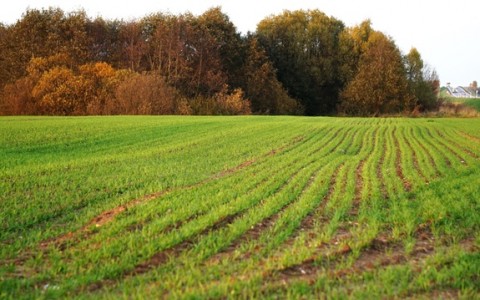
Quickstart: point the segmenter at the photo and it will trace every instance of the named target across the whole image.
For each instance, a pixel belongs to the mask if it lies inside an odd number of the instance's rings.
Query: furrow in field
[[[446,149],[449,153],[455,157],[455,161],[462,164],[469,165],[468,164],[467,160],[456,151],[447,143],[442,135],[438,134],[438,131],[429,127],[426,127],[428,133],[430,137],[443,146],[442,149]],[[436,137],[432,131],[436,131],[437,135]]]
[[[194,215],[190,215],[186,220],[178,222],[172,224],[168,227],[163,230],[163,233],[181,226],[182,225],[190,220],[190,221],[195,219],[201,216],[202,215],[195,214]],[[60,243],[57,245],[62,251],[67,242],[71,242],[73,240],[66,241],[63,238],[56,242]],[[81,237],[83,239],[82,240],[88,237],[89,229],[88,227],[85,227],[85,233],[87,233],[88,234],[79,235],[78,234],[77,239]],[[200,185],[196,185],[181,190],[179,191],[183,191],[187,192],[192,189],[200,187]],[[216,226],[218,226],[223,223],[225,223],[225,220],[220,220]],[[261,185],[266,181],[264,180],[263,180],[259,182],[257,186]],[[42,247],[46,249],[49,245],[44,243]],[[131,231],[131,225],[127,230],[127,231]],[[72,235],[67,238],[73,239]],[[285,168],[283,169],[288,168],[288,164]],[[122,211],[126,210],[127,209],[122,209]],[[95,222],[98,219],[94,219]],[[215,228],[215,225],[211,226]]]
[[[316,207],[312,207],[312,208],[299,223],[298,227],[292,232],[292,236],[288,239],[292,239],[297,234],[299,230],[305,230],[305,228],[302,228],[303,221],[308,224],[313,225],[313,218],[316,210],[317,216],[318,218],[321,210],[322,213],[327,204],[333,190],[333,186],[330,185],[336,183],[336,178],[340,168],[344,163],[338,163],[340,164],[336,167],[331,176],[329,176],[330,180],[329,179],[330,184],[328,188],[325,192],[327,194],[323,198],[318,200],[319,205]],[[345,153],[348,148],[354,143],[354,139],[359,130],[358,128],[353,131],[347,134],[343,134],[335,145],[319,159],[319,163],[327,165],[333,157],[332,155],[336,152]],[[311,177],[310,180],[312,182],[316,180],[316,178],[320,174],[315,174],[317,175]],[[322,171],[323,174],[322,169],[319,169],[318,172]],[[288,240],[284,243],[288,244]],[[331,142],[332,138],[328,141]],[[272,225],[275,223],[271,223]],[[318,151],[314,152],[317,153]]]
[[[350,214],[352,216],[357,216],[358,214],[358,210],[359,210],[362,199],[363,188],[363,170],[367,159],[366,157],[361,159],[357,166],[355,170],[355,193]]]
[[[428,182],[429,181],[427,177],[422,170],[420,166],[418,155],[414,148],[413,149],[412,143],[411,143],[405,133],[403,136],[403,140],[406,145],[408,149],[409,153],[411,153],[413,162],[413,166],[415,170],[416,173],[422,178],[424,182]]]
[[[345,280],[354,275],[371,274],[383,270],[388,267],[407,265],[413,270],[413,274],[417,274],[421,273],[427,262],[435,254],[438,249],[444,249],[451,245],[431,245],[431,241],[417,241],[411,253],[406,253],[403,248],[397,243],[393,243],[387,240],[376,238],[360,255],[349,267],[344,267],[336,268],[339,262],[345,259],[345,255],[335,260],[319,263],[317,267],[312,269],[307,268],[288,274],[279,274],[271,281],[264,282],[260,294],[263,297],[269,297],[272,295],[286,294],[292,284],[305,283],[312,286],[318,280],[322,278],[328,278],[332,280],[338,280],[338,283],[343,285]],[[459,246],[467,252],[473,253],[479,249],[474,245],[472,237],[459,242]],[[435,290],[433,295],[454,295],[446,298],[455,298],[459,294],[453,293],[445,293],[442,291]],[[422,294],[409,295],[415,299]],[[406,294],[401,297],[405,298]]]
[[[315,162],[317,163],[316,164],[320,166],[316,168],[318,169],[312,173],[306,179],[306,183],[303,188],[299,195],[298,193],[295,199],[302,199],[305,192],[310,189],[321,168],[322,168],[322,164],[320,162],[316,162],[315,156],[312,158],[314,159],[307,163],[307,165]],[[266,214],[267,218],[265,219],[268,221],[272,220],[273,217],[275,220],[279,218],[278,216],[283,214],[286,210],[290,210],[290,207],[296,206],[298,201],[294,201],[289,203],[287,207],[282,208],[281,207],[279,212],[272,214],[274,215],[267,216],[270,214]],[[329,149],[332,147],[331,145],[328,147],[324,147],[327,152],[328,153],[332,153],[332,149]],[[333,149],[335,149],[338,145],[338,143],[333,146]],[[327,157],[324,157],[324,161],[327,161]],[[307,158],[311,157],[310,155],[306,155]],[[254,221],[256,222],[251,223],[255,224],[259,221]],[[216,232],[212,232],[212,234],[216,234]],[[260,207],[256,210],[259,211]],[[267,228],[271,229],[271,226]],[[222,236],[226,234],[225,232]],[[241,218],[243,217],[239,217],[239,219]],[[235,239],[232,240],[235,241]],[[252,211],[254,210],[253,208]]]
[[[451,151],[454,151],[459,154],[457,150],[456,152],[455,149],[460,149],[461,151],[469,156],[474,159],[478,159],[479,155],[466,147],[466,146],[461,144],[453,139],[451,135],[447,135],[436,128],[435,133],[443,139],[444,143],[445,144],[449,142]]]
[[[294,241],[298,236],[301,231],[309,231],[313,229],[315,221],[319,221],[322,223],[328,222],[328,218],[324,215],[324,211],[326,206],[329,202],[333,195],[336,187],[342,189],[346,188],[344,183],[338,181],[338,175],[341,170],[344,166],[345,162],[342,162],[335,170],[331,177],[327,193],[324,197],[320,204],[303,219],[297,229],[292,235],[285,243],[287,245],[292,245]],[[342,192],[339,193],[343,194]]]
[[[257,187],[261,186],[265,183],[275,174],[277,174],[283,172],[292,168],[299,160],[298,158],[282,167],[278,168],[273,168],[271,172],[265,175],[267,176],[261,180],[252,190],[248,190],[246,194],[254,193],[257,188]],[[177,229],[186,223],[192,220],[208,213],[208,209],[204,211],[200,211],[192,212],[196,214],[190,216],[189,219],[185,220],[181,220],[175,223],[172,229]],[[269,156],[272,156],[280,152],[274,151],[269,154]],[[244,177],[248,178],[248,174],[247,173]],[[162,232],[164,232],[169,230],[165,230]],[[270,163],[272,163],[271,160]]]
[[[410,191],[412,186],[412,185],[409,181],[404,174],[402,167],[402,155],[400,145],[397,134],[397,129],[396,126],[392,134],[394,140],[395,150],[395,163],[397,176],[401,179],[405,191]]]
[[[189,238],[170,248],[161,251],[155,254],[146,261],[138,264],[131,270],[124,273],[124,277],[134,276],[143,274],[165,263],[172,258],[178,257],[183,253],[188,250],[194,245],[198,244],[202,239],[210,235],[215,234],[221,229],[240,220],[247,211],[252,211],[256,209],[261,209],[258,205],[267,207],[267,199],[266,199],[257,205],[251,206],[241,211],[238,211],[233,214],[228,215],[220,220],[218,220],[212,225],[205,228],[197,234],[192,234]],[[275,198],[275,195],[279,194],[293,182],[293,180],[303,168],[299,168],[294,173],[290,175],[289,179],[285,182],[271,198]],[[274,204],[278,207],[274,209],[278,212],[289,206],[290,204],[296,200],[292,198],[284,203]],[[102,281],[93,283],[89,289],[94,290],[103,286]],[[303,187],[300,194],[309,187],[307,182]]]
[[[387,128],[385,136],[386,141],[385,156],[384,164],[382,168],[382,173],[385,184],[387,190],[388,198],[391,199],[395,198],[398,194],[402,193],[404,190],[403,184],[401,182],[401,178],[399,178],[396,172],[396,153],[394,140],[393,136],[396,129],[394,125],[392,125]]]
[[[177,191],[188,191],[199,187],[209,182],[218,181],[223,177],[234,174],[250,166],[253,162],[249,160],[233,168],[215,174],[203,181],[190,185],[184,187],[169,189],[159,192],[154,193],[132,200],[127,203],[102,213],[92,219],[78,230],[71,232],[40,242],[38,248],[34,251],[27,249],[13,260],[13,263],[18,266],[21,266],[35,255],[35,251],[39,250],[47,254],[48,249],[53,246],[59,250],[63,251],[70,245],[76,245],[78,242],[86,240],[98,232],[97,228],[110,223],[116,216],[125,211],[138,205],[167,195]],[[266,158],[276,155],[295,147],[300,143],[306,142],[303,136],[297,136],[288,143],[275,151],[270,151],[262,156]]]
[[[98,165],[121,165],[128,161],[140,160],[145,161],[153,159],[160,154],[166,154],[165,149],[174,144],[188,144],[188,141],[172,143],[168,141],[165,148],[151,146],[144,149],[139,149],[135,142],[129,150],[124,153],[115,148],[117,152],[112,156],[102,154],[96,158],[94,152],[77,160],[69,160],[65,162],[42,164],[40,168],[41,172],[37,172],[32,170],[26,170],[24,174],[30,174],[30,177],[37,178],[35,175],[40,176],[39,181],[45,176],[44,172],[52,172],[52,175],[65,172],[66,169],[68,175],[76,173],[82,169],[87,170],[90,168],[97,169],[101,169]],[[67,214],[71,216],[71,219],[75,219],[73,212],[77,212],[81,214],[96,205],[107,201],[106,197],[122,197],[123,191],[118,194],[113,194],[107,191],[110,189],[106,186],[97,190],[103,197],[91,196],[96,194],[91,191],[80,190],[89,194],[85,197],[76,197],[74,202],[67,205],[60,199],[52,199],[56,205],[52,205],[45,209],[41,209],[36,216],[16,223],[12,221],[6,229],[11,235],[20,229],[20,231],[34,227],[37,229],[42,227],[48,230],[48,224],[62,218]],[[215,141],[227,132],[233,134],[246,129],[233,129],[229,128],[224,131],[215,132],[212,136],[208,136],[208,129],[205,133],[207,137],[202,139],[204,151],[219,151],[215,147]],[[155,144],[158,143],[159,136],[147,135],[146,139]],[[193,147],[189,153],[193,156],[198,155],[200,147]],[[62,187],[67,192],[76,193],[78,190]],[[125,190],[133,191],[126,186]],[[188,184],[192,184],[192,181],[187,180]],[[135,180],[135,182],[142,182],[142,180]],[[169,184],[175,186],[174,182]],[[184,159],[180,154],[179,158]],[[49,186],[49,189],[56,189]],[[231,145],[230,142],[225,145]],[[269,136],[266,140],[270,140]]]
[[[335,225],[330,229],[335,231],[333,235],[328,242],[323,242],[317,243],[313,242],[308,242],[305,246],[309,248],[313,247],[311,251],[313,250],[311,257],[315,257],[331,250],[331,249],[336,247],[350,236],[349,228],[353,223],[349,222],[339,225],[341,226]],[[347,181],[352,171],[357,180],[361,173],[365,161],[368,157],[368,154],[367,157],[354,159],[360,162],[357,163],[345,165],[345,163],[341,163],[342,168],[338,167],[332,174],[332,177],[338,178],[338,172],[346,167],[351,169],[351,171],[345,170],[344,174]],[[359,207],[362,197],[362,192],[358,189],[363,185],[357,181],[354,185],[354,191],[352,191],[352,198],[356,198],[349,204],[351,209],[347,212],[349,216],[355,216],[358,212]],[[368,146],[366,140],[369,135],[368,133],[364,133],[360,147],[360,152],[364,151]],[[345,192],[346,185],[342,183],[338,188],[342,191],[336,191],[336,197],[346,196]],[[312,259],[313,258],[308,258],[305,260],[299,263],[302,264]],[[307,224],[314,224],[307,218],[306,220]],[[332,196],[333,188],[329,193],[329,198]],[[327,201],[325,201],[321,207],[325,208]],[[373,131],[373,136],[375,136],[378,129]],[[326,228],[321,229],[323,232]],[[273,256],[271,259],[275,259]],[[321,230],[317,228],[316,230]],[[347,251],[349,250],[343,249]],[[322,213],[323,215],[323,208]]]
[[[348,254],[352,250],[348,244],[346,243],[352,236],[351,228],[354,222],[348,222],[338,227],[335,233],[328,242],[322,242],[314,248],[311,256],[300,262],[288,266],[279,270],[271,270],[264,274],[265,279],[274,277],[278,272],[283,273],[294,273],[298,272],[302,273],[306,272],[305,269],[311,269],[316,268],[316,263],[318,260],[322,260],[327,263],[329,262],[331,257],[334,257],[340,254],[344,255]],[[363,180],[362,174],[365,163],[372,154],[374,150],[373,146],[369,146],[366,140],[368,133],[365,133],[361,148],[360,149],[364,151],[363,157],[360,157],[358,163],[350,164],[354,172],[355,188],[354,186],[353,200],[348,213],[349,216],[357,216],[362,201],[366,194],[363,190]],[[373,140],[375,137],[378,132],[378,128],[372,132]]]
[[[354,171],[354,178],[355,182],[353,200],[348,214],[351,218],[357,216],[363,200],[367,196],[369,191],[365,191],[363,185],[363,170],[367,161],[369,160],[375,149],[376,138],[380,129],[376,128],[372,133],[373,144],[369,144],[364,138],[360,149],[364,151],[363,157],[359,157],[358,163],[355,163],[352,167]],[[343,253],[347,253],[351,251],[351,249],[347,244],[343,244],[347,239],[351,237],[351,233],[350,229],[353,223],[354,222],[349,222],[339,227],[336,233],[328,243],[322,243],[318,249],[312,257],[301,263],[302,266],[307,265],[314,261],[316,257],[320,257],[324,256],[329,257],[332,252],[338,251]],[[365,137],[367,137],[369,133],[365,133]],[[341,246],[339,250],[339,245]]]
[[[420,138],[419,143],[421,140],[425,144],[427,144],[423,146],[428,149],[431,149],[431,154],[433,159],[434,155],[438,157],[442,157],[445,164],[447,168],[451,168],[452,166],[452,162],[444,152],[438,147],[434,141],[432,141],[432,138],[427,137],[427,136],[429,132],[427,128],[426,127],[423,127],[419,128],[419,134]],[[424,130],[428,131],[426,132],[428,133],[424,133]]]
[[[338,138],[338,134],[343,130],[342,128],[338,128],[328,139],[328,140],[323,143],[325,145],[329,145],[334,139]],[[347,131],[343,132],[341,141],[338,142],[336,146],[332,148],[331,152],[333,152],[335,148],[336,147],[342,143],[344,139],[348,136]],[[325,148],[323,147],[318,147],[316,150],[309,154],[310,155],[314,155],[323,150]]]
[[[267,246],[264,243],[269,241],[260,242],[261,237],[269,236],[273,240],[280,230],[273,227],[286,222],[286,218],[292,218],[285,215],[289,210],[295,210],[295,205],[298,205],[298,202],[302,201],[305,193],[306,193],[311,189],[319,174],[324,169],[320,168],[315,171],[310,178],[307,184],[297,199],[297,201],[292,202],[287,206],[283,207],[279,212],[266,218],[255,224],[252,228],[247,231],[237,240],[232,243],[228,248],[212,257],[210,261],[219,261],[230,255],[243,244],[250,244],[257,243],[255,248],[257,252],[261,252],[261,249]],[[307,211],[303,210],[297,212],[296,216],[301,218],[298,225],[293,228],[290,237],[286,237],[286,241],[281,242],[285,245],[289,245],[300,230],[307,230],[307,226],[313,226],[314,216],[314,212],[307,207]],[[311,207],[317,211],[318,216],[325,206],[329,196],[327,191],[327,195],[323,197],[320,203],[316,208]],[[238,259],[246,259],[251,255],[247,252],[238,256]],[[302,219],[301,215],[306,215],[306,217]],[[338,173],[338,167],[336,171]]]
[[[369,170],[364,168],[376,165],[375,164],[375,154],[378,149],[379,145],[379,140],[383,135],[381,128],[377,127],[372,131],[372,135],[370,140],[364,142],[366,143],[363,155],[360,159],[355,171],[355,194],[354,203],[358,202],[366,198],[370,198],[373,188],[369,181],[372,181],[364,172]],[[383,148],[380,149],[381,153],[376,170],[377,177],[379,174],[379,168],[381,176],[381,169],[385,161],[385,152],[386,142],[383,143]],[[378,177],[380,189],[382,194],[384,198],[388,197],[384,180],[383,181],[383,176]],[[365,164],[369,164],[368,166]]]
[[[326,245],[317,249],[317,257],[312,257],[299,264],[292,265],[285,268],[274,271],[263,278],[265,282],[285,281],[295,277],[311,276],[313,274],[317,273],[319,270],[331,267],[335,260],[339,259],[339,257],[344,257],[352,251],[346,244],[344,247],[332,246],[328,244],[323,244]],[[351,237],[350,233],[342,232],[336,236],[336,239],[330,242],[336,245],[342,243],[343,243]]]
[[[130,272],[133,274],[140,274],[145,272],[155,267],[164,262],[164,258],[172,255],[165,255],[165,253],[170,254],[174,253],[176,257],[185,247],[185,245],[191,245],[195,243],[194,241],[201,239],[201,237],[212,231],[215,231],[228,225],[234,222],[238,219],[247,211],[251,209],[255,209],[255,204],[254,206],[246,207],[244,210],[235,212],[234,214],[228,215],[221,220],[217,220],[214,224],[207,227],[197,234],[193,235],[188,239],[184,241],[177,245],[175,245],[170,249],[166,249],[161,251],[153,256],[151,260],[141,263]],[[297,166],[296,170],[290,174],[289,178],[276,190],[272,197],[282,192],[282,190],[288,186],[293,179],[303,168]],[[261,205],[263,201],[257,204]],[[284,206],[278,208],[281,210]],[[284,204],[288,206],[288,203]]]
[[[385,138],[383,138],[383,142],[381,147],[380,149],[381,153],[380,154],[380,158],[377,165],[376,166],[376,175],[378,179],[380,188],[381,196],[382,194],[383,199],[388,199],[388,194],[387,189],[382,171],[383,166],[385,162],[385,154],[386,144],[387,142]],[[374,148],[377,148],[379,144],[377,140],[384,136],[383,135],[380,131],[380,133],[376,135],[375,141]]]
[[[412,142],[420,148],[422,152],[426,157],[431,167],[434,171],[435,173],[434,177],[437,178],[441,176],[440,167],[433,157],[431,153],[427,150],[426,146],[419,140],[419,133],[415,134],[414,127],[412,127],[414,126],[410,127],[410,135],[412,138]],[[418,127],[415,128],[418,129]]]
[[[300,159],[298,158],[290,162],[286,161],[284,165],[282,158],[277,159],[283,163],[278,165],[278,168],[272,168],[266,173],[268,165],[274,163],[273,161],[265,159],[255,164],[255,167],[249,168],[250,171],[245,174],[238,172],[227,172],[231,175],[242,178],[239,182],[235,182],[236,186],[247,187],[244,195],[249,195],[255,192],[272,178],[272,176],[289,169]],[[188,213],[181,218],[175,220],[162,231],[164,233],[169,231],[172,229],[177,229],[189,222],[206,214],[211,210],[212,206],[202,207],[200,209],[192,207],[188,207]],[[286,153],[282,152],[288,147],[283,147],[282,151],[278,150],[273,150],[263,157],[269,158],[279,154],[277,157]],[[297,152],[303,150],[298,144],[294,148],[290,148],[288,151],[294,151],[293,156]],[[175,211],[175,216],[177,216],[178,209],[171,207],[167,210],[172,213]],[[302,137],[298,137],[293,140],[298,142],[309,140]],[[218,202],[214,201],[210,203],[211,205],[222,204],[226,203],[227,200]],[[255,175],[253,181],[248,174],[252,174],[252,171]],[[225,185],[225,181],[217,181],[221,185]],[[200,188],[206,185],[199,185],[194,188]],[[186,205],[181,204],[184,209]],[[308,146],[309,144],[304,143],[302,144]],[[290,145],[294,145],[293,141]],[[225,173],[222,177],[226,177]]]
[[[146,261],[138,264],[131,270],[125,272],[123,276],[134,276],[146,273],[155,268],[165,263],[170,259],[174,258],[178,256],[183,252],[195,245],[198,240],[203,236],[212,231],[215,231],[230,224],[234,223],[235,220],[245,212],[243,211],[239,211],[233,214],[228,215],[217,221],[212,225],[204,229],[196,235],[181,242],[182,243],[177,244],[170,248],[161,251],[156,253]]]
[[[262,220],[256,224],[239,238],[223,251],[219,253],[211,259],[217,260],[221,257],[227,256],[237,249],[240,245],[252,242],[258,239],[262,235],[273,227],[281,216],[283,212],[287,210],[287,209],[296,202],[292,202],[291,205],[284,207],[281,211]],[[344,143],[348,135],[348,131],[344,131],[338,142],[332,145],[334,138],[338,138],[339,131],[337,131],[325,142],[319,141],[323,146],[304,156],[306,157],[315,158],[308,163],[308,164],[317,162],[316,161],[315,155],[320,155],[318,163],[324,164],[320,162],[328,162],[328,157],[332,155],[337,148]],[[306,187],[302,192],[302,194],[297,198],[301,199],[306,190],[308,190],[319,175],[321,168],[320,168],[310,177]],[[325,151],[326,154],[322,155]]]
[[[289,267],[276,272],[269,277],[264,278],[264,296],[274,289],[287,289],[290,283],[297,282],[302,282],[313,283],[318,278],[325,276],[329,278],[339,279],[351,276],[386,268],[387,267],[408,264],[419,271],[427,259],[433,255],[437,249],[451,246],[447,244],[440,245],[435,242],[432,233],[417,233],[417,238],[414,247],[410,252],[406,252],[403,246],[397,242],[394,242],[388,239],[388,235],[380,235],[371,241],[371,243],[365,247],[353,262],[345,264],[349,256],[354,254],[340,250],[327,252],[325,257],[319,260],[313,260],[302,263],[304,264]],[[479,251],[473,242],[474,238],[468,238],[459,242],[460,247],[469,252]]]
[[[299,265],[292,266],[278,271],[273,275],[274,281],[285,281],[295,279],[309,279],[320,273],[325,273],[332,277],[336,277],[343,276],[348,271],[358,270],[365,266],[375,265],[374,263],[376,258],[383,257],[386,251],[403,251],[403,248],[398,244],[389,242],[385,236],[381,236],[376,238],[367,246],[363,250],[350,268],[344,269],[336,270],[336,266],[347,258],[352,252],[348,247],[342,248],[332,248],[325,251],[323,255],[316,258],[306,261]]]
[[[480,144],[480,138],[469,134],[463,131],[458,131],[460,135],[461,135],[469,140],[478,144]]]
[[[252,165],[257,160],[253,159],[250,159],[234,167],[215,174],[206,179],[194,184],[178,188],[167,189],[163,191],[152,193],[130,201],[127,203],[103,212],[89,221],[88,223],[76,231],[65,234],[58,237],[49,239],[41,242],[40,244],[40,248],[45,249],[51,246],[55,245],[60,248],[64,248],[66,243],[78,236],[83,239],[96,232],[91,229],[100,227],[112,221],[119,214],[135,206],[164,196],[178,190],[191,190],[207,183],[235,173]],[[301,142],[304,140],[304,136],[297,136],[289,143],[277,149],[269,151],[269,152],[263,155],[263,157],[272,156],[285,150],[291,146]]]
[[[211,224],[205,227],[195,229],[195,231],[188,234],[184,239],[174,243],[172,246],[168,246],[164,249],[155,253],[146,260],[137,264],[131,269],[123,271],[122,276],[118,277],[118,279],[122,279],[146,273],[153,269],[158,267],[175,258],[189,250],[204,236],[208,235],[210,233],[235,222],[239,217],[249,209],[249,207],[240,208],[240,209],[230,212],[216,220]],[[90,284],[87,289],[90,291],[95,291],[105,286],[110,286],[115,284],[117,280],[113,281],[107,279],[103,279]],[[288,181],[286,181],[279,187],[275,193],[279,193],[287,185]],[[163,233],[164,237],[176,235],[173,233],[167,234]],[[204,219],[209,217],[208,215],[204,215]],[[197,223],[203,224],[196,219]],[[294,172],[298,174],[298,170]]]

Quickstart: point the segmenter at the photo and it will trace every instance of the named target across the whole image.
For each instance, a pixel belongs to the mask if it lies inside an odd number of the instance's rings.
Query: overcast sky
[[[474,0],[360,0],[296,0],[292,1],[280,0],[241,1],[227,0],[196,0],[176,0],[172,1],[158,0],[111,1],[91,0],[14,0],[2,5],[0,12],[0,23],[11,24],[20,18],[27,8],[38,8],[59,7],[68,12],[83,8],[90,17],[100,16],[110,19],[130,19],[139,18],[154,12],[169,12],[177,14],[189,11],[195,14],[200,14],[211,7],[219,5],[241,32],[255,31],[257,23],[268,15],[280,13],[284,10],[309,9],[318,9],[329,15],[341,20],[348,26],[353,26],[368,18],[372,21],[374,28],[392,36],[404,54],[413,46],[419,50],[424,60],[438,71],[443,86],[449,81],[454,85],[467,85],[474,80],[480,81],[480,36],[478,31],[480,27],[480,0]]]

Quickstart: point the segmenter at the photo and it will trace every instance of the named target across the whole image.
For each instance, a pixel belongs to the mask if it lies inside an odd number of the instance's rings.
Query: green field
[[[104,117],[72,118],[46,117],[0,117],[0,299],[50,298],[261,298],[405,298],[480,297],[480,119],[333,118],[283,117]]]
[[[458,101],[461,103],[465,104],[467,106],[474,108],[478,111],[480,111],[480,99],[478,98],[474,98],[470,99],[466,99],[462,101]]]
[[[466,107],[470,107],[474,109],[479,112],[480,112],[480,98],[456,98],[451,96],[446,90],[447,89],[442,88],[442,90],[440,94],[440,96],[448,102],[456,103],[465,105]]]

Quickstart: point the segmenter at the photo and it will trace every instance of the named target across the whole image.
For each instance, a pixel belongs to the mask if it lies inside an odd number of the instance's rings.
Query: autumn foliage
[[[319,11],[295,11],[269,17],[258,24],[257,32],[241,35],[227,16],[218,8],[213,8],[198,16],[187,13],[179,15],[156,13],[136,21],[105,20],[101,18],[89,19],[83,11],[66,13],[59,9],[50,8],[45,10],[27,10],[21,19],[11,26],[0,25],[0,114],[60,115],[145,114],[305,114],[312,115],[341,113],[359,115],[374,115],[403,112],[408,113],[415,109],[430,109],[435,106],[438,78],[435,73],[424,66],[418,51],[405,56],[401,54],[392,39],[373,29],[368,21],[352,28],[346,28],[342,22]]]

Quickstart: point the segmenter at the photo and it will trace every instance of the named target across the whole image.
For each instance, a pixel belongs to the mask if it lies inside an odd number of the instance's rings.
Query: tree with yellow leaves
[[[393,41],[382,33],[378,32],[372,32],[369,37],[364,50],[360,58],[357,73],[349,83],[341,94],[341,103],[340,110],[345,113],[356,115],[370,115],[377,116],[383,114],[390,114],[411,111],[414,107],[414,97],[409,93],[405,69],[401,53]]]

